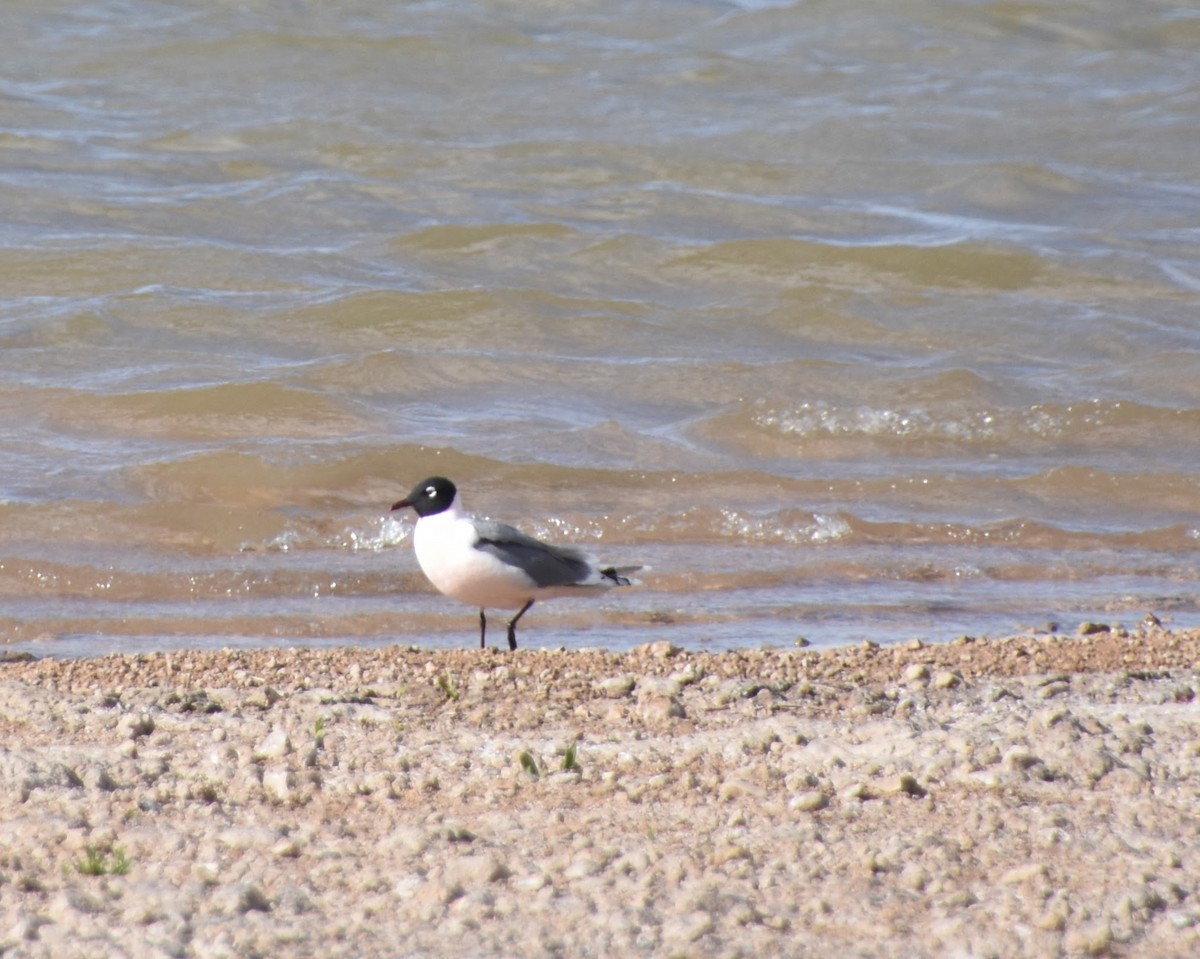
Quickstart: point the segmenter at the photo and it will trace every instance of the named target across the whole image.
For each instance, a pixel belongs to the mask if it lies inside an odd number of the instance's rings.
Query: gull
[[[406,497],[392,505],[393,511],[411,507],[418,516],[413,535],[415,554],[423,573],[440,593],[479,608],[480,648],[485,648],[486,608],[518,609],[506,626],[509,649],[516,650],[516,624],[536,601],[558,597],[599,595],[614,586],[632,585],[628,575],[641,567],[600,567],[584,552],[576,547],[546,544],[508,525],[475,518],[465,511],[455,484],[445,477],[435,476],[418,483]]]

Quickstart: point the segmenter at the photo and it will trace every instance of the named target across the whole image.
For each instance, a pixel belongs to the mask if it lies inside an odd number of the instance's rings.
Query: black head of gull
[[[391,507],[392,511],[408,508],[413,508],[419,517],[431,516],[449,509],[453,503],[457,493],[457,489],[453,482],[444,477],[437,476],[429,478],[414,486],[406,498],[397,502]]]

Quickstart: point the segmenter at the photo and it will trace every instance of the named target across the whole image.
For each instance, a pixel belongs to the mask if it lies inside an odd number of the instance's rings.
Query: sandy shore
[[[653,644],[628,653],[371,650],[218,652],[4,663],[0,673],[0,955],[10,956],[923,956],[1200,956],[1200,635],[1150,628],[1136,632],[839,650],[692,654]]]

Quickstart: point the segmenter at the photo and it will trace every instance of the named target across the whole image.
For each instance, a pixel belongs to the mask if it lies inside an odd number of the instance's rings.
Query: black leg
[[[485,611],[481,608],[479,613],[480,627],[480,648],[482,649],[486,648],[485,644],[486,622]]]
[[[534,602],[531,598],[508,623],[508,641],[510,650],[515,650],[517,646],[515,628],[518,621],[530,608]]]

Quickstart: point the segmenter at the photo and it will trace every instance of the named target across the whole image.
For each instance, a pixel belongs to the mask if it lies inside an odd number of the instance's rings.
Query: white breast
[[[475,549],[476,533],[470,520],[453,507],[440,513],[420,518],[414,530],[414,547],[418,562],[425,575],[439,592],[452,598],[479,608],[518,608],[538,593],[530,578],[520,570],[507,565],[491,554]]]

